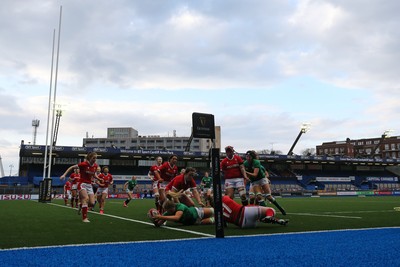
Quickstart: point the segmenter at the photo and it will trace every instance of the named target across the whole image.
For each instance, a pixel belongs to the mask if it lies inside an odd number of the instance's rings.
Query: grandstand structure
[[[267,170],[270,177],[273,193],[282,196],[310,195],[357,194],[387,194],[387,191],[400,196],[400,185],[399,181],[400,169],[400,158],[354,158],[338,156],[318,156],[282,155],[260,154],[260,160]],[[210,171],[209,153],[177,150],[130,149],[113,147],[104,148],[79,146],[75,147],[67,146],[55,146],[52,151],[53,163],[52,170],[53,186],[61,188],[65,181],[60,181],[59,177],[70,166],[83,160],[87,153],[93,151],[98,154],[98,165],[103,166],[108,165],[115,180],[115,186],[110,192],[120,192],[124,182],[134,175],[138,177],[139,191],[151,191],[151,184],[147,176],[149,169],[154,163],[155,157],[162,156],[165,162],[171,154],[177,154],[179,159],[177,164],[179,169],[191,166],[198,170],[200,180],[204,171]],[[45,146],[39,145],[27,145],[21,143],[20,152],[19,177],[13,177],[8,181],[9,189],[21,186],[32,186],[31,190],[35,190],[42,178],[44,160]],[[8,180],[3,178],[0,182],[4,185]],[[241,157],[245,158],[245,153],[238,153]],[[225,157],[225,153],[221,153],[221,158]]]
[[[107,137],[96,138],[94,137],[87,137],[83,139],[83,146],[91,148],[117,148],[129,150],[132,149],[139,150],[137,149],[150,150],[168,150],[175,151],[173,150],[183,151],[189,143],[189,150],[193,152],[208,152],[213,145],[213,140],[216,148],[221,148],[221,131],[220,126],[215,126],[215,140],[199,138],[193,138],[190,143],[189,141],[191,137],[183,137],[177,136],[176,132],[174,129],[172,136],[146,135],[147,136],[139,135],[138,131],[131,127],[125,127],[107,128]]]

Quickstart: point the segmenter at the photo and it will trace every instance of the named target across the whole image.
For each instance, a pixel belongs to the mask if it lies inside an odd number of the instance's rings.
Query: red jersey
[[[222,199],[223,205],[222,203],[223,211],[223,216],[225,221],[229,223],[232,223],[238,226],[241,226],[243,218],[244,206],[241,205],[236,202],[228,196],[224,195]]]
[[[159,171],[161,179],[162,179],[166,182],[170,182],[177,174],[178,173],[178,169],[176,165],[172,166],[171,166],[169,162],[165,162],[160,166],[158,171]]]
[[[75,172],[71,174],[70,177],[71,184],[78,184],[80,180],[80,175],[79,173],[75,173]]]
[[[91,183],[96,171],[98,167],[97,163],[94,163],[92,166],[88,161],[84,161],[80,163],[79,162],[78,166],[80,170],[80,182],[83,183]]]
[[[64,190],[65,192],[72,189],[71,188],[72,185],[70,181],[67,181],[64,186]]]
[[[157,165],[153,165],[153,167],[152,165],[149,171],[149,175],[153,177],[154,181],[155,180],[157,179],[155,175],[155,172],[160,170],[159,169],[160,166]]]
[[[99,187],[102,188],[108,188],[111,183],[113,180],[113,178],[111,174],[109,173],[106,174],[102,173],[97,176],[103,180],[103,182],[100,182]]]
[[[193,178],[191,181],[186,181],[184,178],[184,174],[182,174],[177,176],[171,181],[170,181],[165,190],[168,191],[172,189],[174,189],[177,191],[179,191],[183,189],[184,191],[188,189],[195,188],[197,187],[196,183]]]
[[[240,165],[242,165],[244,161],[241,157],[235,154],[235,156],[234,154],[231,160],[227,157],[222,160],[220,166],[221,170],[224,174],[224,179],[241,178],[243,178],[242,171],[241,173]]]

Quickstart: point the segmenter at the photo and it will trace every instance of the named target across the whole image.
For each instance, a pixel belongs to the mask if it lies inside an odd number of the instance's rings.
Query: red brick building
[[[344,141],[340,141],[326,142],[321,145],[316,146],[316,154],[322,156],[326,155],[333,156],[338,156],[354,158],[378,158],[385,159],[396,158],[400,158],[400,136],[388,137],[384,135],[377,138],[355,139],[350,139],[348,138]]]

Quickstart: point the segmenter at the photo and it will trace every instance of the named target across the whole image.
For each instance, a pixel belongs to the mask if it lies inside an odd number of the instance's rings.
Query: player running
[[[128,203],[133,199],[133,191],[134,189],[137,185],[137,180],[136,176],[132,176],[131,180],[128,181],[124,184],[123,189],[128,194],[128,198],[124,201],[123,205],[124,207],[128,207]]]
[[[113,178],[111,174],[109,173],[109,169],[106,165],[102,170],[102,173],[99,174],[99,178],[103,180],[103,182],[97,182],[98,188],[96,193],[97,197],[97,201],[99,204],[100,214],[104,214],[104,211],[105,201],[108,196],[108,191],[109,186],[113,184]]]
[[[80,173],[79,168],[75,168],[72,174],[70,175],[69,180],[71,184],[71,207],[74,208],[78,208],[79,195],[78,194],[78,186],[80,179]],[[75,201],[75,205],[74,203]]]
[[[68,180],[64,185],[64,198],[65,206],[69,205],[68,204],[68,200],[71,196],[71,187],[72,185],[70,181]]]
[[[95,199],[92,184],[92,180],[95,179],[100,180],[97,176],[96,171],[98,166],[96,162],[97,156],[96,152],[91,152],[87,154],[85,161],[75,165],[70,166],[60,178],[61,180],[65,179],[66,175],[75,168],[79,168],[80,174],[80,181],[78,185],[79,196],[82,207],[82,221],[86,223],[91,221],[88,220],[88,207],[93,207]]]
[[[161,167],[163,160],[160,156],[156,158],[155,163],[150,169],[148,175],[148,176],[152,182],[152,189],[154,194],[155,200],[155,205],[157,210],[161,210],[161,207],[159,201],[160,196],[158,188],[159,188],[159,181],[155,175],[155,172],[158,172],[159,168],[160,167]]]

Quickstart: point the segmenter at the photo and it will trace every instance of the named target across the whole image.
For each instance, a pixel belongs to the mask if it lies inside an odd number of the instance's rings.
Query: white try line
[[[331,215],[318,214],[308,213],[288,213],[288,215],[293,215],[308,216],[325,217],[344,218],[347,219],[362,219],[362,217],[350,216]]]
[[[132,222],[139,223],[147,225],[151,225],[151,226],[155,227],[153,223],[146,222],[118,216],[109,214],[101,214],[97,212],[92,211],[88,211],[88,212],[101,216],[107,216],[109,217]],[[204,233],[194,231],[183,229],[165,226],[161,226],[161,227],[166,229],[184,232],[202,236],[209,237],[215,237],[215,235],[212,235]],[[51,203],[47,203],[47,204],[64,208],[71,209],[72,209],[70,206],[68,206],[57,204]],[[73,209],[74,210],[76,211],[76,209]]]

